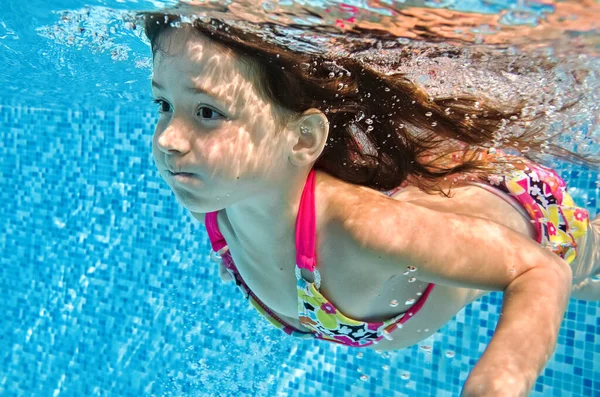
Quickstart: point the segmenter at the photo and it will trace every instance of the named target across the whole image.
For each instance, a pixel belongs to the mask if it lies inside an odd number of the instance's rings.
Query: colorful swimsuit
[[[366,322],[348,318],[319,292],[321,278],[315,261],[316,235],[314,193],[315,171],[311,170],[306,182],[302,196],[296,226],[296,268],[299,320],[310,332],[299,330],[284,321],[258,299],[248,287],[237,270],[217,223],[217,211],[206,214],[205,223],[212,246],[211,258],[220,257],[225,267],[249,302],[273,325],[290,335],[304,339],[315,338],[356,347],[369,346],[385,337],[419,311],[425,303],[434,286],[430,283],[418,301],[407,311],[383,322]],[[515,207],[517,200],[535,223],[538,243],[550,248],[570,264],[577,255],[577,238],[584,235],[589,225],[589,215],[585,209],[576,207],[571,197],[567,194],[565,182],[552,170],[521,157],[509,155],[500,151],[491,150],[481,152],[478,159],[493,161],[499,159],[508,161],[501,173],[491,175],[483,182],[499,190],[495,192]],[[302,277],[300,269],[305,269],[313,273],[315,282],[310,282]],[[390,196],[402,188],[398,188],[386,193]]]
[[[301,199],[296,225],[296,264],[295,273],[297,278],[298,312],[300,323],[312,332],[304,332],[286,323],[258,299],[245,283],[235,266],[222,235],[218,229],[216,212],[206,214],[205,223],[213,250],[213,256],[220,255],[224,265],[250,303],[274,326],[293,336],[301,338],[315,338],[355,347],[369,346],[385,337],[419,311],[427,299],[434,285],[430,283],[421,296],[409,310],[383,322],[368,322],[351,319],[342,313],[319,292],[321,277],[316,265],[316,233],[314,191],[316,173],[313,168],[308,176]],[[314,274],[314,282],[310,282],[303,278],[300,269],[305,269]]]

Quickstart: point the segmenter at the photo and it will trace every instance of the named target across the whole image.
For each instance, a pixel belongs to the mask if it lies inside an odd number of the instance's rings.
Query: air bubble
[[[410,379],[410,374],[406,372],[404,373],[402,373],[400,377],[401,377],[402,380],[406,380]]]
[[[399,304],[400,303],[396,300],[392,300],[390,303],[390,307],[397,307]]]
[[[367,375],[363,375],[359,378],[363,381],[367,381],[369,379]]]
[[[432,116],[432,112],[429,112],[425,113],[425,116],[430,117]]]
[[[407,280],[409,281],[407,282],[412,283],[416,281],[416,278],[412,277]]]
[[[412,298],[414,299],[410,299],[405,302],[405,305],[413,305],[416,301],[416,299]]]
[[[455,356],[455,352],[451,351],[449,351],[445,353],[445,356],[448,358],[454,358]]]

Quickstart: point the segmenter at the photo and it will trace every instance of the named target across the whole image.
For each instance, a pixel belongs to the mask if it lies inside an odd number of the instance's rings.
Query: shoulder
[[[395,222],[398,207],[403,204],[399,201],[391,198],[382,193],[367,187],[346,182],[323,172],[317,172],[316,197],[317,201],[317,223],[330,234],[329,242],[335,242],[337,247],[343,247],[365,260],[374,261],[381,258],[380,246],[376,241],[381,241],[380,236],[394,234],[399,240],[403,240],[403,234],[407,225]]]

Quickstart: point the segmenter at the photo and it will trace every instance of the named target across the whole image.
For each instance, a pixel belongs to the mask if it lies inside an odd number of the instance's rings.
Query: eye
[[[204,118],[208,119],[212,121],[217,120],[220,118],[225,118],[225,116],[210,107],[202,106],[199,108],[198,115],[199,115],[203,118]],[[217,118],[212,118],[215,117]]]
[[[168,108],[170,106],[167,102],[161,99],[155,99],[157,100],[153,100],[153,102],[159,105],[159,110],[158,108],[159,113],[165,113],[170,111],[167,108],[166,110],[164,106],[165,104]]]

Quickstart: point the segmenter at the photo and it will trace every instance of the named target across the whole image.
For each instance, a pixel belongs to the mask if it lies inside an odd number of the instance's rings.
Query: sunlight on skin
[[[153,156],[160,174],[174,192],[179,202],[194,215],[225,209],[226,222],[242,246],[271,252],[284,250],[273,241],[273,236],[293,236],[296,216],[304,183],[312,166],[322,151],[327,139],[329,129],[327,120],[323,113],[315,109],[308,109],[303,113],[291,118],[283,125],[278,120],[275,106],[270,100],[264,99],[254,83],[252,70],[228,50],[217,45],[189,28],[169,29],[159,37],[159,48],[154,57],[153,78],[163,89],[152,88],[155,98],[163,101],[153,140]],[[168,170],[196,174],[189,178],[174,178]],[[309,128],[310,134],[300,134],[300,125]],[[189,87],[203,90],[211,94],[193,92]],[[273,214],[278,214],[275,223]]]
[[[286,159],[284,148],[289,141],[286,134],[279,134],[272,106],[261,98],[253,84],[233,64],[239,64],[234,57],[199,36],[187,37],[189,33],[180,29],[170,31],[163,42],[168,44],[168,57],[157,52],[154,65],[154,79],[170,92],[155,92],[169,102],[169,114],[162,115],[156,127],[153,154],[161,174],[173,189],[177,196],[188,209],[204,212],[221,208],[214,208],[215,202],[205,208],[200,199],[210,194],[212,201],[219,197],[218,207],[223,208],[236,197],[241,198],[263,190],[265,182],[273,186],[283,178]],[[199,190],[200,184],[182,185],[172,181],[166,170],[168,166],[198,174],[205,187]],[[201,118],[198,114],[199,105],[205,105],[223,114],[224,118],[214,113],[211,119]],[[187,86],[202,87],[215,94],[216,98],[201,94],[184,93]],[[219,181],[214,187],[211,181]]]

